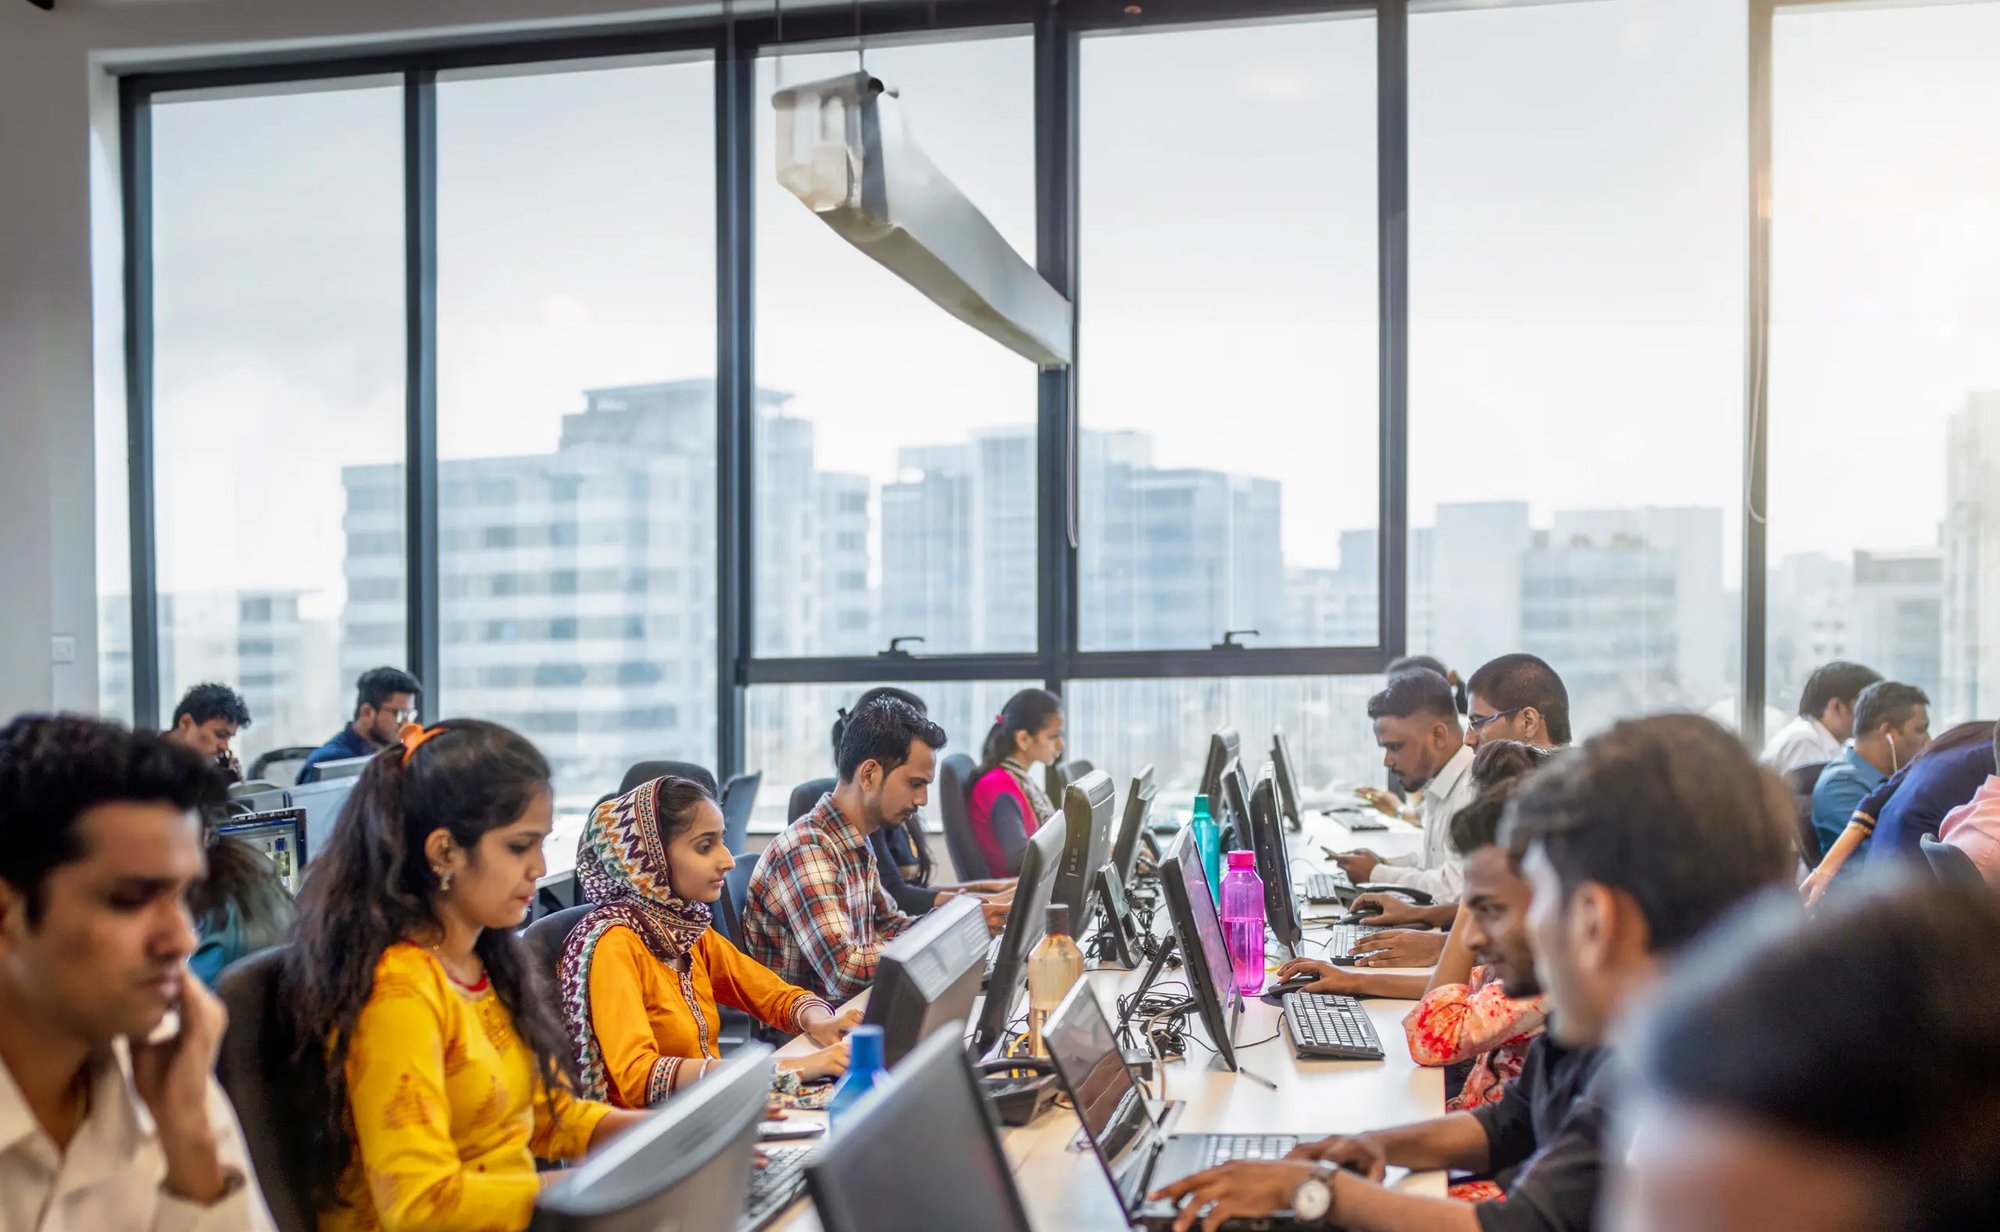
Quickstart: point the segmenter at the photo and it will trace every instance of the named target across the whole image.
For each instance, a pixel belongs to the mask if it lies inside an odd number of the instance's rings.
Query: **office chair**
[[[725,844],[731,852],[741,851],[747,846],[747,829],[761,784],[762,772],[734,775],[723,785],[719,800],[719,805],[725,821]]]
[[[299,768],[318,746],[285,746],[267,751],[254,759],[245,776],[248,780],[267,780],[274,783],[290,784],[295,782]]]
[[[669,775],[693,780],[703,785],[710,795],[719,797],[719,789],[713,774],[705,768],[683,761],[660,760],[636,763],[627,772],[616,795],[622,795],[649,781]]]
[[[560,988],[560,968],[563,949],[572,928],[593,908],[587,903],[551,913],[536,920],[521,931],[521,937],[527,945],[533,963],[549,981],[551,990]]]
[[[1964,851],[1956,846],[1927,834],[1920,836],[1921,850],[1939,884],[1947,887],[1986,890],[1986,882],[1978,867]]]
[[[958,881],[984,880],[997,875],[989,868],[973,833],[969,813],[970,778],[976,768],[971,756],[960,753],[947,756],[939,765],[937,794],[947,849]]]
[[[1066,793],[1067,787],[1095,769],[1093,763],[1083,758],[1064,763],[1051,764],[1045,771],[1045,788],[1051,800],[1060,802]]]
[[[811,779],[796,786],[789,797],[786,821],[787,825],[810,812],[821,797],[833,791],[838,782],[835,778]]]
[[[258,1183],[278,1232],[315,1232],[318,1218],[303,1180],[309,1148],[308,1119],[290,1097],[300,1081],[293,1069],[293,1042],[280,1014],[279,976],[288,946],[278,946],[243,957],[226,968],[217,979],[216,990],[228,1013],[227,1027],[217,1055],[217,1078],[235,1108]]]
[[[1817,833],[1812,822],[1812,795],[1818,779],[1828,762],[1805,764],[1786,772],[1784,778],[1794,803],[1795,838],[1804,864],[1808,869],[1815,868],[1821,861],[1823,854]]]

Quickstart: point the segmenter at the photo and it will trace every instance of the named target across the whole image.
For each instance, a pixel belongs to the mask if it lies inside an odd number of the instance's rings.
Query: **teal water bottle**
[[[887,1076],[884,1066],[883,1029],[877,1025],[863,1025],[855,1028],[848,1036],[849,1062],[845,1073],[839,1081],[827,1106],[829,1126],[837,1134],[848,1111]]]
[[[1222,874],[1221,862],[1222,858],[1219,827],[1211,814],[1207,795],[1197,794],[1194,799],[1193,816],[1190,823],[1213,900],[1218,895]]]

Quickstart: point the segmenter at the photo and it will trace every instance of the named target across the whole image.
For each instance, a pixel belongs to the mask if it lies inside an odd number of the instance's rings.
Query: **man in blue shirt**
[[[1915,686],[1885,680],[1869,686],[1860,693],[1854,704],[1854,733],[1852,741],[1821,772],[1812,794],[1812,821],[1823,851],[1830,850],[1863,800],[1890,775],[1914,758],[1929,743],[1930,729],[1927,695]]]
[[[300,784],[317,781],[319,763],[371,755],[397,741],[401,725],[417,719],[417,700],[422,685],[412,674],[390,667],[380,667],[364,673],[357,682],[357,703],[351,723],[308,756],[295,780]]]

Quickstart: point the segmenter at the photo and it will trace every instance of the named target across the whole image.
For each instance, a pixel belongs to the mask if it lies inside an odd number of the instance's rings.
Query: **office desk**
[[[1388,1059],[1378,1062],[1298,1060],[1282,1028],[1282,1011],[1255,998],[1246,1007],[1236,1033],[1239,1067],[1276,1083],[1275,1092],[1247,1075],[1226,1072],[1201,1044],[1190,1044],[1189,1057],[1163,1065],[1166,1098],[1184,1102],[1174,1132],[1298,1133],[1309,1138],[1381,1127],[1437,1116],[1443,1112],[1443,1071],[1419,1067],[1410,1059],[1401,1021],[1414,1002],[1380,999],[1363,1001]],[[1036,1232],[1101,1232],[1126,1226],[1117,1199],[1096,1159],[1078,1142],[1079,1122],[1068,1106],[1058,1106],[1027,1126],[1003,1131],[1003,1144]],[[1290,835],[1293,858],[1319,871],[1328,871],[1318,849],[1323,844],[1337,851],[1366,845],[1384,856],[1418,849],[1421,832],[1393,822],[1389,831],[1352,834],[1328,818],[1311,815],[1304,835]],[[1097,969],[1085,975],[1108,1015],[1115,1017],[1115,996],[1137,986],[1141,972]],[[782,1232],[817,1232],[820,1226],[808,1200],[801,1202],[771,1226]],[[1442,1197],[1446,1180],[1441,1172],[1406,1176],[1400,1188]],[[912,1169],[946,1162],[925,1160],[921,1144],[897,1143],[883,1148],[907,1153]],[[810,1043],[797,1038],[780,1050],[787,1056],[811,1050]],[[1190,1033],[1206,1039],[1196,1016]],[[821,1114],[793,1112],[794,1117],[817,1117]],[[866,993],[849,1004],[865,1005]]]

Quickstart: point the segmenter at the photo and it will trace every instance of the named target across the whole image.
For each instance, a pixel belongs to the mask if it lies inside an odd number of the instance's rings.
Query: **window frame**
[[[744,769],[746,690],[761,685],[1038,679],[1059,693],[1069,680],[1375,675],[1406,649],[1408,609],[1408,0],[1151,0],[1136,14],[1121,0],[884,0],[723,20],[715,15],[597,28],[585,35],[536,34],[312,57],[224,56],[131,72],[119,78],[123,227],[134,719],[156,727],[162,710],[153,492],[153,325],[150,104],[159,95],[399,74],[404,84],[406,612],[408,666],[425,680],[442,685],[437,406],[437,82],[441,72],[693,53],[709,57],[714,75],[716,254],[716,728],[720,774]],[[763,116],[755,90],[757,57],[784,48],[855,46],[855,40],[967,37],[1011,28],[1032,31],[1036,268],[1081,307],[1078,283],[1079,81],[1081,40],[1132,31],[1286,20],[1372,12],[1376,28],[1378,409],[1377,630],[1370,646],[1079,650],[1077,368],[1039,373],[1036,389],[1037,574],[1036,647],[1028,653],[927,655],[898,652],[806,658],[755,655],[753,531],[755,352],[755,137]],[[1764,365],[1746,362],[1740,729],[1757,741],[1764,707],[1766,424]],[[1748,0],[1750,165],[1747,357],[1762,356],[1769,330],[1770,33],[1776,8],[1827,0]]]

